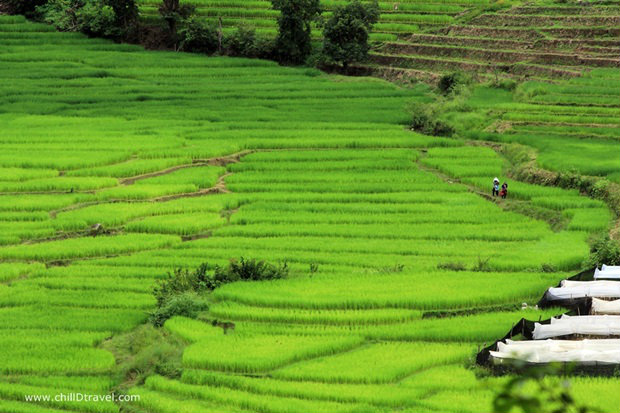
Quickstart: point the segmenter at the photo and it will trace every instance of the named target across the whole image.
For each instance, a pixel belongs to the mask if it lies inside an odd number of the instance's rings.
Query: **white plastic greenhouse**
[[[568,309],[570,313],[537,322],[523,318],[502,338],[479,352],[476,359],[477,363],[484,366],[496,365],[498,371],[503,372],[519,366],[512,363],[516,361],[532,364],[563,363],[574,363],[579,370],[588,374],[601,375],[612,375],[620,365],[620,266],[603,266],[594,270],[594,281],[580,281],[584,279],[592,279],[592,270],[587,270],[560,282],[557,287],[549,288],[538,303],[541,308],[555,307],[559,306]],[[523,339],[515,342],[512,337],[520,337]]]
[[[552,318],[549,324],[545,324],[535,323],[533,334],[533,339],[538,340],[576,334],[582,335],[603,336],[620,336],[620,316],[608,315],[576,316],[571,316],[563,315],[559,318]]]
[[[594,280],[603,279],[611,279],[620,280],[620,266],[610,266],[602,265],[601,269],[596,268],[594,272]]]
[[[509,339],[504,343],[498,342],[498,351],[490,351],[490,356],[495,364],[500,364],[506,361],[511,361],[516,359],[531,363],[572,362],[582,365],[613,364],[620,364],[620,339],[607,339],[572,341],[568,340],[514,341]]]
[[[547,300],[553,301],[557,300],[574,299],[589,297],[608,298],[620,298],[620,282],[614,281],[577,281],[563,280],[560,287],[553,287],[548,289],[546,295]]]
[[[593,298],[592,303],[591,312],[596,315],[608,314],[609,315],[620,315],[620,299],[618,300],[609,301]]]

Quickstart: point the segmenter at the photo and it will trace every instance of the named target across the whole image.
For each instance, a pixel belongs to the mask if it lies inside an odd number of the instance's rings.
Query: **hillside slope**
[[[420,135],[406,130],[406,104],[432,100],[427,86],[404,90],[379,79],[330,77],[315,70],[277,67],[273,62],[156,52],[60,32],[13,17],[0,17],[0,118],[3,124],[0,193],[0,329],[0,412],[116,412],[122,409],[150,412],[264,411],[488,411],[500,378],[478,379],[470,368],[473,351],[504,333],[520,317],[545,318],[556,311],[519,310],[522,301],[533,303],[544,289],[579,268],[588,251],[587,236],[607,229],[611,215],[604,204],[571,191],[510,181],[510,200],[489,200],[486,183],[496,175],[502,177],[508,163],[489,148],[465,146],[466,141]],[[181,376],[165,371],[130,386],[129,393],[140,397],[128,404],[99,401],[25,400],[26,395],[106,394],[121,385],[116,358],[100,344],[142,325],[155,304],[150,289],[173,268],[220,264],[242,256],[290,263],[291,277],[273,282],[230,284],[213,292],[207,317],[236,323],[232,334],[205,322],[178,317],[166,322],[165,330],[185,340]],[[620,404],[614,379],[575,378],[576,397],[609,413]],[[559,225],[517,213],[519,205],[538,209]],[[427,317],[437,311],[469,313],[450,317]]]

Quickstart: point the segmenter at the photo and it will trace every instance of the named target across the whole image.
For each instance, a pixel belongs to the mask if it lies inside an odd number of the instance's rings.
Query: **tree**
[[[279,31],[276,42],[276,48],[280,61],[285,63],[298,64],[303,63],[310,54],[312,50],[311,45],[311,22],[317,18],[321,12],[319,0],[272,0],[273,8],[281,12],[278,21]]]
[[[159,8],[159,13],[168,25],[169,34],[172,42],[176,50],[178,42],[177,28],[179,23],[187,19],[195,13],[195,6],[185,4],[181,5],[179,0],[162,0],[162,3]]]
[[[138,8],[136,4],[135,0],[107,0],[107,4],[113,9],[115,15],[116,21],[117,26],[126,30],[133,28],[137,25],[138,13]]]
[[[373,25],[379,20],[379,8],[376,0],[370,4],[363,4],[355,0],[347,5],[337,7],[332,16],[325,25],[323,33],[324,37],[323,52],[326,57],[333,62],[341,64],[346,70],[351,63],[366,61],[370,47],[368,43],[369,34]]]

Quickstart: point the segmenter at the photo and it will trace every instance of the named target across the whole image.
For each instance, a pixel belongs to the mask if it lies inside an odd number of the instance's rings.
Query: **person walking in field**
[[[492,194],[494,197],[498,195],[499,195],[499,180],[496,176],[493,181],[493,185]]]
[[[500,193],[499,194],[502,199],[506,199],[507,195],[507,191],[508,185],[506,182],[504,182],[501,187]]]

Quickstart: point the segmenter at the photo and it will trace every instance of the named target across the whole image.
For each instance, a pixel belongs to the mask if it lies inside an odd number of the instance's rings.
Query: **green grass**
[[[349,352],[298,363],[283,368],[273,372],[273,377],[290,380],[305,380],[333,383],[387,383],[394,382],[424,368],[440,364],[450,364],[462,359],[472,352],[472,348],[466,345],[454,344],[432,344],[420,342],[416,343],[385,343],[373,344]]]
[[[271,306],[281,308],[292,307],[308,309],[347,309],[398,308],[434,309],[463,308],[499,303],[513,303],[540,296],[539,291],[563,276],[559,274],[503,273],[439,272],[410,273],[406,271],[398,274],[331,274],[297,278],[254,285],[249,289],[242,284],[229,284],[215,291],[214,296],[222,300],[228,300],[251,305]],[[500,287],[508,283],[514,286],[509,291]]]
[[[28,245],[10,246],[0,249],[0,257],[7,259],[36,260],[46,260],[100,256],[123,253],[128,253],[144,249],[160,248],[173,245],[179,241],[178,237],[172,236],[156,235],[128,234],[115,237],[98,237],[69,239]]]
[[[222,226],[226,223],[218,213],[196,213],[192,214],[184,213],[185,214],[167,215],[161,215],[142,219],[138,221],[131,222],[126,226],[126,230],[130,232],[155,233],[168,234],[189,235],[203,233],[209,230]]]
[[[190,345],[185,351],[183,357],[183,366],[223,371],[247,373],[265,372],[299,360],[332,354],[352,349],[359,345],[361,341],[358,337],[337,338],[318,340],[313,337],[302,337],[271,335],[257,335],[247,337],[221,334]]]
[[[43,268],[42,264],[33,264],[11,263],[2,263],[0,266],[0,282],[5,282],[24,277],[30,274],[35,271]]]

